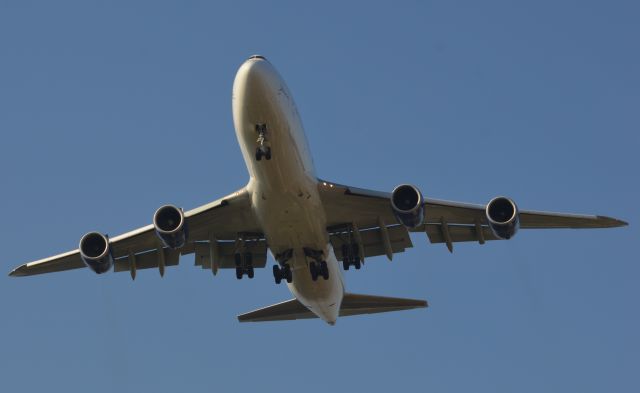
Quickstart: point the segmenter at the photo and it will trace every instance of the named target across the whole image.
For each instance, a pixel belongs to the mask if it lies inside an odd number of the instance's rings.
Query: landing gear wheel
[[[329,278],[329,273],[328,266],[326,261],[322,261],[320,264],[320,272],[322,276],[325,280],[328,280]]]
[[[287,264],[285,264],[283,268],[284,270],[284,278],[286,279],[287,283],[291,283],[292,281],[292,272],[290,266]]]
[[[244,272],[242,268],[240,267],[236,267],[236,278],[239,280],[243,278]]]
[[[346,272],[347,271],[349,270],[350,264],[348,260],[349,259],[344,259],[343,262],[343,268]]]
[[[281,270],[279,266],[275,265],[273,265],[273,274],[275,281],[276,284],[280,284],[282,279]]]
[[[309,267],[311,275],[313,281],[317,281],[319,274],[318,268],[316,263],[315,262],[311,262],[309,265]]]
[[[247,275],[249,279],[255,278],[254,277],[254,267],[252,266],[248,266],[247,269]]]
[[[256,161],[261,161],[263,153],[261,149],[259,147],[255,149],[257,150],[256,151],[255,155]]]
[[[265,151],[264,155],[266,159],[267,160],[271,160],[271,148],[269,147],[267,147]]]
[[[361,267],[361,262],[359,258],[358,259],[354,259],[354,263],[353,263],[356,269],[359,270]]]

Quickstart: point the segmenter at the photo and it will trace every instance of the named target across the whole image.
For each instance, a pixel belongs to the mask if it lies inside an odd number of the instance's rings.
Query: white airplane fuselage
[[[344,294],[343,276],[329,240],[324,209],[318,191],[318,182],[302,123],[292,96],[285,83],[273,66],[261,56],[253,56],[240,67],[234,80],[232,104],[235,130],[250,177],[247,188],[251,195],[252,208],[265,236],[270,250],[274,258],[291,250],[291,258],[286,262],[291,267],[293,279],[287,285],[294,296],[320,318],[331,324],[336,322]],[[327,262],[329,273],[328,279],[319,278],[313,281],[308,266],[314,260],[305,254],[305,249],[323,251],[322,259]],[[271,151],[271,159],[256,160],[256,151],[260,145],[256,125],[266,125],[265,144]]]

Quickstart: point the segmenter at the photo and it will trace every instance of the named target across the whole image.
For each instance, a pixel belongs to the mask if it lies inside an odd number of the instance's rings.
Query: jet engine
[[[175,206],[171,205],[166,205],[159,208],[155,213],[153,217],[153,223],[157,236],[161,239],[165,246],[174,249],[181,248],[186,242],[188,234],[187,233],[187,227],[183,211]]]
[[[113,265],[114,261],[111,251],[108,238],[103,234],[96,232],[90,232],[83,236],[80,241],[79,248],[81,258],[84,263],[97,274],[101,274],[110,270]]]
[[[397,219],[405,226],[409,228],[414,228],[422,224],[424,219],[424,208],[423,204],[424,200],[422,194],[415,186],[408,184],[404,184],[396,187],[392,192],[391,201],[392,208]]]
[[[519,214],[517,206],[511,199],[504,197],[495,197],[487,205],[485,211],[489,226],[494,234],[499,238],[508,240],[515,235],[519,227]]]

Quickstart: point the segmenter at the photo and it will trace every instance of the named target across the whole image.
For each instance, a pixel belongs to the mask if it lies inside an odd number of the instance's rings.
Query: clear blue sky
[[[2,222],[0,250],[0,390],[4,392],[65,391],[75,392],[282,391],[454,392],[639,392],[640,360],[639,214],[640,8],[635,1],[465,1],[364,3],[252,2],[35,2],[5,0],[0,3],[0,160]],[[625,229],[586,231],[521,231],[512,241],[457,245],[451,256],[442,245],[430,245],[424,235],[413,236],[414,248],[388,262],[383,258],[371,259],[363,270],[346,272],[347,288],[353,292],[428,299],[430,309],[341,319],[334,328],[318,321],[239,325],[234,315],[291,297],[285,286],[275,286],[269,269],[258,271],[254,280],[237,281],[231,270],[214,277],[185,258],[161,280],[157,271],[141,271],[134,283],[126,273],[97,276],[87,269],[30,278],[5,277],[13,266],[77,247],[80,236],[93,229],[114,235],[150,222],[154,209],[167,202],[190,209],[245,185],[247,175],[232,127],[230,90],[238,66],[254,52],[267,56],[288,82],[303,118],[320,177],[384,191],[403,181],[417,184],[428,197],[483,203],[499,193],[513,197],[521,208],[611,215],[631,222]]]

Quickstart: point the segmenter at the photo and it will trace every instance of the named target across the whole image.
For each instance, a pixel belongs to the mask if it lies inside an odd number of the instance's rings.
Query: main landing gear
[[[257,145],[255,156],[257,161],[260,161],[263,157],[267,160],[271,160],[271,147],[268,145],[266,136],[267,134],[267,128],[266,124],[256,124],[255,130],[258,135],[257,141],[258,147]]]
[[[359,249],[358,245],[354,243],[349,245],[345,244],[342,246],[343,264],[344,271],[349,270],[349,267],[353,265],[357,270],[361,268],[361,259],[359,253]]]
[[[287,280],[287,284],[292,282],[292,272],[290,266],[290,265],[285,263],[281,268],[277,265],[273,265],[273,273],[275,281],[276,284],[280,284],[283,279]]]
[[[252,264],[252,254],[248,252],[243,253],[236,253],[234,256],[236,268],[236,278],[240,280],[246,274],[250,280],[254,277],[254,268]]]
[[[323,258],[323,251],[315,250],[308,248],[304,248],[305,256],[306,256],[315,260],[309,263],[309,268],[312,280],[317,281],[318,277],[322,277],[325,281],[329,279],[329,271],[327,263]]]
[[[310,262],[309,267],[311,275],[313,281],[317,281],[319,276],[323,277],[324,280],[328,280],[329,274],[328,266],[326,261],[320,261],[318,262]]]
[[[293,256],[293,249],[289,249],[279,254],[275,255],[275,258],[281,266],[275,265],[273,267],[273,274],[276,284],[280,284],[284,278],[288,283],[292,283],[292,273],[290,265],[287,263]]]

